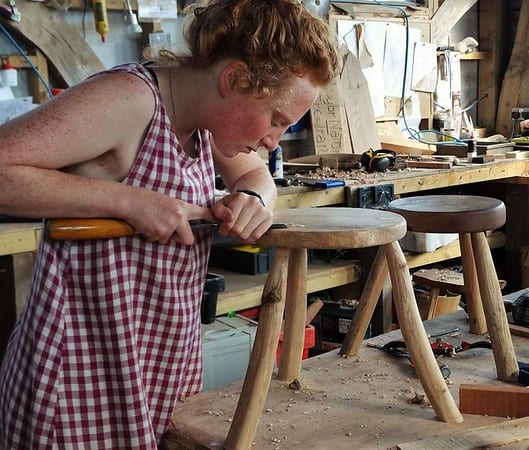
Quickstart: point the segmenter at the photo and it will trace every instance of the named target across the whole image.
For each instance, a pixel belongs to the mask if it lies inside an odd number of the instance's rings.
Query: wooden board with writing
[[[351,143],[349,137],[348,127],[345,118],[345,112],[343,103],[341,100],[340,88],[337,80],[333,80],[327,87],[321,88],[319,94],[310,111],[312,124],[313,139],[315,151],[315,154],[338,153],[352,153]]]

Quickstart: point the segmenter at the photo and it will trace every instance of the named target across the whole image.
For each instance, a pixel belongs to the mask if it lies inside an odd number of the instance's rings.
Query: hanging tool
[[[107,13],[106,0],[92,0],[93,4],[95,24],[95,29],[100,34],[103,44],[106,40],[106,36],[109,30],[109,26],[108,17]]]
[[[117,219],[52,219],[48,221],[46,230],[50,238],[56,240],[78,240],[97,239],[112,238],[130,236],[136,234],[134,228],[124,221]],[[189,223],[193,231],[205,229],[214,229],[218,227],[220,223],[201,220],[190,220]],[[276,229],[287,228],[286,224],[280,223],[273,223],[269,229]]]

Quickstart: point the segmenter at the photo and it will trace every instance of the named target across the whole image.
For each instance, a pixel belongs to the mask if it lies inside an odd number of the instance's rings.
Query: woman
[[[272,151],[287,128],[301,118],[315,100],[319,87],[329,82],[338,71],[337,55],[326,24],[306,11],[297,0],[216,0],[195,7],[185,30],[189,50],[184,56],[166,51],[147,62],[122,65],[96,75],[0,128],[0,213],[20,217],[113,217],[127,221],[138,233],[131,237],[85,241],[53,241],[45,233],[41,241],[28,303],[13,332],[0,373],[0,447],[8,449],[26,448],[155,449],[169,422],[177,401],[199,391],[201,385],[200,308],[209,252],[210,235],[204,231],[193,234],[188,221],[195,218],[219,221],[219,232],[248,242],[259,238],[271,224],[276,195],[274,183],[256,150],[262,147]],[[214,170],[219,173],[231,194],[215,201]]]

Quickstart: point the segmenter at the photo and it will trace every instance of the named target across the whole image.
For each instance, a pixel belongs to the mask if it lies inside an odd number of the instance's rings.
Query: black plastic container
[[[201,307],[201,322],[204,324],[210,324],[215,322],[218,293],[225,291],[225,283],[223,275],[212,273],[207,273]]]

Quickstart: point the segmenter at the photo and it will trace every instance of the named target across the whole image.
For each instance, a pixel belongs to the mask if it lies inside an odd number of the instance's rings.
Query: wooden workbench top
[[[354,171],[342,174],[347,187],[319,189],[303,186],[280,188],[276,209],[326,206],[346,203],[347,191],[353,191],[361,186],[381,184],[393,184],[395,194],[400,194],[472,183],[500,180],[504,182],[529,183],[529,160],[513,160],[507,159],[485,164],[465,164],[454,166],[450,169],[410,169],[373,174],[368,174],[362,171]],[[13,254],[36,250],[41,228],[41,223],[0,223],[0,255]]]
[[[414,402],[423,398],[424,392],[407,360],[393,357],[376,348],[366,346],[367,342],[383,344],[399,337],[401,332],[395,331],[363,342],[359,357],[344,359],[335,351],[305,360],[302,367],[301,380],[303,389],[295,391],[273,379],[253,448],[261,450],[357,449],[394,449],[396,445],[427,438],[446,436],[480,426],[504,422],[507,418],[466,415],[462,424],[447,424],[437,420],[430,405]],[[186,429],[196,428],[205,440],[222,440],[229,427],[241,384],[237,382],[226,388],[203,393],[191,398],[177,410],[185,417]],[[492,350],[480,348],[466,351],[444,360],[452,372],[447,384],[457,403],[460,384],[487,383],[502,383],[497,381]],[[484,336],[469,335],[465,312],[459,312],[439,317],[425,323],[428,334],[459,327],[460,331],[456,336],[444,336],[443,340],[458,346],[463,340],[473,342],[484,339]],[[514,335],[513,339],[518,360],[529,362],[529,341]],[[509,449],[527,449],[528,440],[524,447],[518,447],[514,443]],[[173,422],[178,423],[178,415]]]
[[[40,222],[24,222],[20,223],[0,223],[0,256],[33,251],[37,248],[40,237],[42,226]]]

